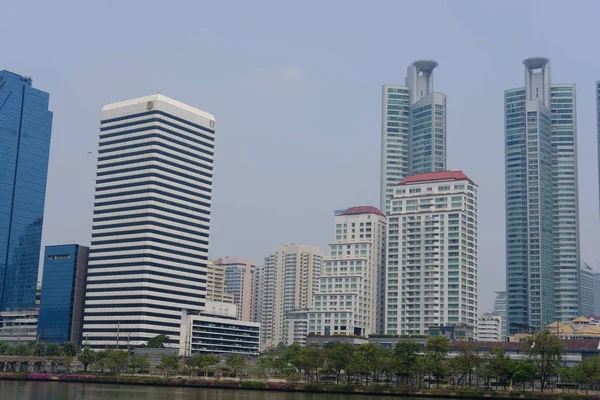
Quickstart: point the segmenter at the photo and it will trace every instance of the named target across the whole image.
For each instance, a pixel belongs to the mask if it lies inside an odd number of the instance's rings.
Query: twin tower
[[[505,136],[505,171],[507,315],[513,330],[544,328],[553,321],[569,321],[581,314],[578,190],[577,152],[576,89],[574,84],[552,84],[549,59],[540,57],[525,59],[525,81],[523,87],[506,90],[504,94]],[[431,60],[419,60],[409,66],[404,86],[396,85],[383,85],[382,124],[381,207],[388,216],[394,187],[405,177],[420,173],[446,170],[446,95],[433,91],[433,72],[439,63]]]

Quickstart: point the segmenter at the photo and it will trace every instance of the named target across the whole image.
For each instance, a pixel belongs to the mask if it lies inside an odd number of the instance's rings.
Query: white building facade
[[[285,341],[285,317],[289,312],[312,307],[313,292],[317,285],[321,272],[324,254],[323,250],[319,247],[290,244],[278,247],[273,253],[266,257],[264,265],[260,270],[261,277],[260,292],[258,299],[260,303],[261,345],[263,349],[273,347]]]
[[[217,354],[227,357],[232,354],[238,354],[248,356],[258,356],[260,349],[260,324],[252,322],[237,320],[237,306],[234,304],[206,301],[205,311],[198,314],[188,314],[186,310],[183,311],[179,341],[179,355],[188,356],[198,353]]]
[[[500,316],[493,314],[487,313],[479,317],[477,325],[477,341],[482,341],[499,342],[503,341],[502,338],[502,321]]]
[[[394,188],[394,196],[391,203],[391,213],[388,219],[386,295],[385,303],[386,315],[386,334],[427,334],[430,326],[466,324],[475,328],[477,324],[478,306],[478,274],[477,185],[459,170],[418,174],[407,178]]]
[[[102,110],[91,242],[88,265],[83,327],[83,342],[93,348],[138,346],[160,333],[171,337],[171,346],[177,346],[183,312],[198,313],[204,309],[206,288],[206,268],[209,240],[215,130],[215,118],[210,114],[160,94],[105,105]]]
[[[433,71],[439,64],[434,60],[418,60],[408,67],[404,86],[398,85],[384,85],[382,96],[382,130],[381,153],[381,210],[389,215],[389,207],[395,185],[406,177],[418,173],[446,170],[446,95],[433,91]]]
[[[366,336],[380,332],[383,318],[384,290],[383,282],[386,235],[386,215],[374,206],[360,206],[343,210],[334,217],[335,227],[334,239],[330,246],[330,255],[325,259],[318,286],[313,296],[313,308],[309,311],[308,335],[341,335]]]

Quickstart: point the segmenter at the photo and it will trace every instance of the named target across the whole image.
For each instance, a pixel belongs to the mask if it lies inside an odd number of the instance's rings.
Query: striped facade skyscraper
[[[102,110],[91,244],[87,280],[82,342],[93,348],[136,346],[159,334],[166,334],[174,345],[178,345],[183,309],[188,314],[196,314],[203,310],[205,303],[207,262],[212,192],[215,121],[213,115],[159,94],[105,105]]]
[[[382,96],[382,121],[380,203],[380,209],[389,215],[394,186],[408,176],[420,173],[442,171],[446,170],[446,94],[433,91],[433,71],[439,64],[434,60],[421,60],[415,62],[408,67],[405,85],[384,85]]]
[[[507,300],[507,313],[510,330],[526,328],[540,329],[555,321],[569,321],[579,316],[579,270],[580,266],[579,241],[576,102],[576,90],[573,84],[551,84],[550,64],[548,59],[538,57],[525,60],[525,86],[505,91],[506,222]]]

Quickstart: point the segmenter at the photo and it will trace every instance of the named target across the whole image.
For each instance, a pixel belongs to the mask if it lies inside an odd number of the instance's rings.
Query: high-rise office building
[[[504,342],[508,332],[507,309],[507,295],[506,291],[496,291],[496,297],[494,302],[492,314],[499,316],[501,320],[501,341]]]
[[[600,316],[600,272],[595,272],[594,275],[594,294],[595,292],[594,301],[594,313],[596,316]],[[597,293],[598,295],[595,294]]]
[[[161,334],[169,335],[171,345],[178,345],[183,309],[190,315],[202,311],[205,303],[207,262],[212,192],[215,118],[210,114],[160,94],[105,105],[102,110],[91,244],[89,256],[83,331],[83,342],[93,348],[117,347],[122,348],[144,344],[151,337]]]
[[[207,264],[206,287],[206,300],[216,302],[234,304],[234,296],[226,291],[225,278],[225,267],[213,261],[209,261]]]
[[[225,267],[225,284],[226,292],[233,296],[234,302],[237,306],[238,319],[245,321],[254,321],[255,307],[255,294],[256,264],[254,261],[242,258],[233,258],[227,257],[213,261],[217,264]]]
[[[597,160],[598,164],[599,189],[600,191],[600,81],[597,81],[596,84],[596,93],[595,91],[597,110],[596,108],[597,114],[597,138],[598,156]],[[600,312],[600,307],[598,307],[596,311],[596,312]]]
[[[76,244],[46,246],[45,251],[37,337],[40,342],[63,343],[70,340],[78,345],[81,341],[81,331],[85,293],[86,274],[89,248]]]
[[[32,87],[32,79],[6,71],[0,71],[0,137],[2,141],[0,148],[0,311],[34,309],[35,305],[37,278],[38,274],[50,143],[53,113],[49,111],[49,94]]]
[[[386,215],[375,207],[368,206],[350,207],[338,213],[334,218],[335,228],[334,239],[330,245],[330,254],[324,261],[318,285],[313,293],[313,307],[309,312],[308,334],[320,335],[346,335],[365,336],[381,332],[384,304],[384,288],[381,277],[385,274]]]
[[[381,153],[381,210],[388,214],[394,186],[407,176],[427,172],[442,171],[446,169],[446,95],[433,91],[433,70],[438,66],[437,62],[430,60],[421,60],[413,63],[408,68],[404,86],[394,85],[384,85],[382,96],[382,130]]]
[[[467,324],[475,329],[477,325],[478,309],[478,254],[477,185],[461,171],[444,171],[413,175],[402,180],[394,189],[394,195],[391,202],[391,212],[388,218],[386,312],[386,334],[428,334],[430,327]]]
[[[261,317],[261,345],[263,349],[276,346],[285,340],[285,317],[290,311],[312,308],[314,290],[317,286],[321,271],[324,253],[320,247],[290,244],[278,247],[275,251],[265,258],[264,265],[262,269]]]
[[[554,321],[569,321],[577,317],[579,310],[579,248],[575,86],[570,84],[551,84],[550,64],[547,58],[529,58],[524,61],[525,71],[525,87],[505,90],[506,240],[508,319],[512,329],[532,328],[539,329]]]
[[[594,271],[589,265],[584,263],[580,270],[580,314],[587,317],[589,315],[595,313],[595,296],[596,298],[594,283]]]

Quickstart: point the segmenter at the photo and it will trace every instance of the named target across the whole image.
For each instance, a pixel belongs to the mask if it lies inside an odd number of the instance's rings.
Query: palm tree
[[[32,350],[32,354],[37,357],[44,357],[46,353],[46,347],[44,343],[40,342],[36,342],[33,346]]]
[[[70,341],[68,341],[62,344],[62,351],[65,356],[69,356],[74,357],[77,353],[77,349],[76,344]]]
[[[85,346],[77,356],[78,361],[80,361],[84,366],[84,372],[87,372],[87,367],[88,369],[89,364],[93,363],[96,359],[95,352],[91,350],[88,346]]]

